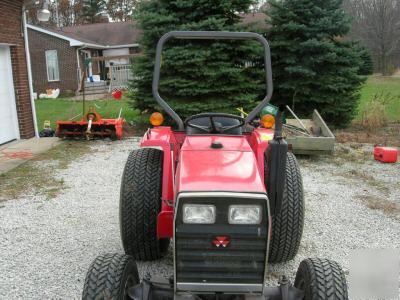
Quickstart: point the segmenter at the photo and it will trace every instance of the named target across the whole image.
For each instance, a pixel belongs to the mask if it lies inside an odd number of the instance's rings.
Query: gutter
[[[28,78],[29,89],[31,101],[31,107],[33,120],[35,136],[37,138],[39,138],[39,134],[38,130],[36,112],[35,101],[33,95],[32,73],[31,66],[31,62],[29,49],[28,36],[26,18],[25,5],[23,5],[22,10],[22,15],[24,42],[27,68]]]
[[[70,46],[80,46],[84,48],[99,49],[103,50],[112,49],[124,48],[137,47],[140,45],[136,43],[132,44],[114,45],[115,46],[95,44],[80,42],[82,43],[70,43]]]
[[[113,49],[124,48],[139,47],[139,44],[138,43],[135,43],[131,44],[125,44],[119,45],[109,46],[111,45],[104,46],[104,49]]]

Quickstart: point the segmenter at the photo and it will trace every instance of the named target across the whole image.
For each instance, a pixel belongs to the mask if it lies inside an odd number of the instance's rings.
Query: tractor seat
[[[239,125],[240,121],[236,119],[229,118],[223,117],[215,117],[214,119],[216,123],[217,122],[221,123],[222,126],[228,126]],[[209,117],[205,117],[203,118],[199,118],[191,121],[193,124],[201,126],[211,126]],[[207,133],[196,128],[191,128],[193,127],[186,126],[186,134],[190,135],[201,134],[207,134]],[[241,135],[242,133],[242,127],[237,127],[239,128],[234,128],[226,131],[222,134],[227,135]]]

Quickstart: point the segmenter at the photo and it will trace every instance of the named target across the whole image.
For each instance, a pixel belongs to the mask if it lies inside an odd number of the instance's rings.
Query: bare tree
[[[138,0],[108,0],[106,5],[107,11],[110,17],[115,21],[120,21],[124,22],[130,20],[133,11],[138,2]]]
[[[46,0],[49,9],[51,13],[50,20],[45,23],[40,23],[41,26],[48,26],[53,27],[57,26],[61,27],[78,25],[87,23],[87,17],[85,20],[85,11],[88,12],[88,3],[90,3],[97,7],[100,2],[105,4],[105,10],[114,21],[120,21],[124,22],[130,20],[133,12],[136,6],[140,0],[109,0],[95,1],[75,0]],[[39,25],[36,15],[38,9],[42,7],[45,0],[40,0],[29,3],[28,19],[29,23]],[[97,22],[101,22],[101,17],[91,18],[90,23]]]
[[[83,4],[83,0],[55,0],[47,1],[48,8],[51,13],[49,21],[44,23],[37,20],[37,13],[38,9],[42,8],[44,0],[41,0],[37,2],[32,2],[28,7],[28,21],[30,24],[53,27],[57,26],[61,27],[78,25],[83,23],[83,12],[82,8]]]
[[[53,9],[55,9],[55,5],[58,4],[58,8],[59,24],[60,27],[69,26],[73,26],[82,23],[82,0],[58,0],[53,2]]]
[[[373,55],[377,64],[377,67],[385,76],[388,72],[391,59],[396,52],[400,52],[400,0],[346,0],[344,4],[346,10],[352,18],[352,28],[351,35],[355,38],[359,39],[369,48]]]

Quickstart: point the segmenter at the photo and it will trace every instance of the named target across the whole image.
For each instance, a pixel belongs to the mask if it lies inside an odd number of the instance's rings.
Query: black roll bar
[[[272,96],[273,88],[272,77],[271,58],[269,45],[266,39],[262,36],[256,33],[248,32],[209,31],[172,31],[163,35],[158,42],[156,50],[156,55],[153,78],[152,88],[153,96],[168,114],[177,122],[179,130],[184,130],[184,125],[182,120],[179,116],[168,104],[165,100],[163,100],[158,91],[160,78],[161,56],[164,44],[169,40],[173,38],[178,39],[216,39],[221,40],[225,39],[234,40],[251,40],[251,39],[259,41],[264,46],[264,62],[266,77],[266,95],[262,101],[251,111],[245,119],[246,124],[247,123],[254,119],[268,103]]]

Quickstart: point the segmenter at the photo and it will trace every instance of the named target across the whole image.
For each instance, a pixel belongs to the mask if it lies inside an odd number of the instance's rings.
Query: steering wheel
[[[184,122],[186,126],[194,128],[207,133],[223,133],[229,130],[241,127],[245,125],[245,119],[239,116],[230,114],[222,113],[202,113],[198,114],[188,117]],[[227,126],[222,126],[221,122],[215,122],[215,118],[229,118],[238,120],[239,124]],[[210,122],[210,126],[205,126],[194,124],[193,125],[192,121],[201,118],[209,118]]]

